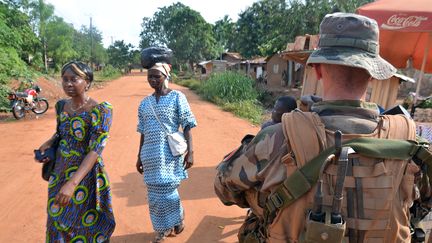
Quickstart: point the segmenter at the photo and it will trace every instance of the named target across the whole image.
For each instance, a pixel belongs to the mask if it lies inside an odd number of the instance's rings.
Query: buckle
[[[270,199],[276,208],[278,209],[282,206],[284,201],[283,200],[278,194],[279,193],[274,193],[274,194],[270,196]]]

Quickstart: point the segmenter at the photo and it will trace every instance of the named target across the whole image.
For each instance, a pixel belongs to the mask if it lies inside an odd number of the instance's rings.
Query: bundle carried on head
[[[149,47],[144,49],[143,49],[141,53],[141,64],[144,68],[148,69],[155,65],[155,63],[164,63],[171,64],[171,60],[172,56],[173,53],[171,49],[164,47]]]

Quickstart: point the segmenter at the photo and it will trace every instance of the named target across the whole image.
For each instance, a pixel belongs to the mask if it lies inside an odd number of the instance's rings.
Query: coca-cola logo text
[[[411,27],[416,27],[420,26],[421,22],[426,20],[429,18],[422,16],[402,16],[395,14],[390,17],[387,21],[387,22],[382,24],[382,28],[393,30],[396,29],[401,29]]]

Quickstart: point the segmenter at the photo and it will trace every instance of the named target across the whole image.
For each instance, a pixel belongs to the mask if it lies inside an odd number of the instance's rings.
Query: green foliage
[[[232,43],[227,45],[231,51],[237,51],[247,58],[255,56],[266,56],[284,49],[288,42],[293,42],[296,36],[308,34],[317,34],[319,30],[319,25],[323,17],[327,14],[336,11],[355,12],[356,8],[372,1],[373,0],[291,0],[287,1],[283,0],[262,0],[255,3],[240,14],[236,25],[235,38],[231,38]]]
[[[54,17],[52,21],[48,22],[46,26],[46,42],[48,47],[47,52],[48,56],[52,58],[55,62],[56,70],[60,69],[62,65],[71,60],[78,58],[78,53],[74,50],[73,46],[73,42],[75,30],[72,26],[64,22],[62,18]]]
[[[258,124],[262,122],[263,107],[258,100],[259,96],[258,92],[254,89],[253,85],[254,81],[241,74],[232,72],[226,72],[224,73],[214,73],[207,81],[200,81],[192,78],[184,79],[174,79],[175,83],[189,88],[197,92],[202,97],[214,103],[219,106],[224,110],[232,113],[239,117],[245,118],[255,124]],[[243,93],[242,96],[238,94]]]
[[[142,48],[158,45],[166,46],[172,49],[175,53],[174,60],[177,64],[184,63],[192,64],[204,59],[212,58],[218,55],[216,47],[216,41],[213,35],[212,26],[206,22],[202,16],[197,12],[186,6],[181,3],[176,3],[170,6],[161,8],[156,12],[152,18],[143,18],[140,46]]]
[[[244,100],[246,101],[231,102],[225,103],[222,105],[222,109],[226,111],[231,112],[237,116],[240,117],[248,119],[250,121],[255,124],[259,124],[263,121],[262,120],[263,109],[261,105],[255,101],[251,100]]]
[[[217,49],[218,54],[220,54],[228,50],[232,50],[234,48],[233,45],[235,36],[234,34],[236,29],[235,24],[226,14],[223,19],[216,21],[214,26],[213,27],[213,31],[215,39],[217,43],[216,49]]]
[[[93,25],[91,29],[85,26],[81,26],[81,29],[76,33],[75,42],[74,48],[79,54],[77,59],[88,63],[93,62],[91,63],[100,64],[108,62],[108,56],[106,50],[103,46],[102,41],[102,33]]]
[[[107,51],[109,59],[109,64],[110,64],[116,68],[121,69],[127,68],[129,64],[133,63],[133,56],[132,47],[134,47],[130,44],[126,44],[123,40],[119,41],[115,41],[113,45],[109,46],[108,50]]]
[[[194,79],[186,79],[182,80],[178,80],[174,82],[179,85],[187,87],[192,90],[198,91],[200,89],[201,85],[201,81]]]
[[[208,80],[204,82],[200,90],[203,94],[205,98],[211,101],[215,101],[219,99],[225,102],[236,102],[248,100],[257,100],[258,94],[254,87],[255,81],[248,77],[243,74],[238,73],[234,72],[224,72],[222,73],[213,73]]]
[[[122,74],[120,70],[110,65],[106,65],[101,71],[97,72],[95,72],[95,80],[96,82],[101,81],[112,80],[117,78],[121,76]]]
[[[421,103],[418,107],[421,108],[425,109],[428,108],[432,108],[432,99],[428,99],[422,102]]]

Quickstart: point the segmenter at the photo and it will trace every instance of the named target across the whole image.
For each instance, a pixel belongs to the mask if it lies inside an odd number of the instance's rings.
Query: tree
[[[72,25],[64,22],[62,18],[55,16],[46,26],[46,37],[47,55],[52,58],[55,64],[56,68],[60,68],[63,64],[69,61],[78,57],[78,53],[73,47],[73,43],[75,32],[76,32]]]
[[[32,7],[31,13],[36,29],[37,34],[42,44],[43,53],[43,57],[45,69],[46,72],[48,72],[47,40],[46,31],[46,27],[49,21],[54,15],[54,6],[50,4],[45,4],[43,0],[38,0],[29,2],[29,6]]]
[[[291,0],[287,1],[283,0],[262,0],[255,3],[240,14],[236,26],[235,38],[232,38],[232,47],[246,57],[252,57],[256,55],[264,56],[272,54],[278,51],[283,50],[288,42],[293,42],[296,36],[308,34],[317,34],[319,30],[319,26],[321,21],[326,14],[336,11],[354,12],[356,8],[373,0]]]
[[[105,49],[102,42],[102,32],[100,31],[93,25],[91,29],[85,26],[81,26],[80,32],[76,33],[75,39],[75,43],[74,47],[79,54],[79,59],[85,62],[99,64],[107,62],[108,57]]]
[[[263,0],[255,3],[240,14],[237,23],[237,35],[234,41],[234,48],[246,57],[252,57],[258,55],[266,55],[270,54],[286,45],[287,38],[284,34],[286,26],[286,19],[290,17],[286,13],[286,4],[284,0]]]
[[[134,47],[130,44],[126,44],[123,40],[119,41],[115,41],[108,49],[107,52],[109,59],[109,64],[110,64],[114,67],[121,69],[123,69],[127,68],[129,64],[133,62],[132,58],[131,49]]]
[[[220,54],[227,51],[233,51],[234,49],[233,45],[233,41],[235,34],[236,31],[235,24],[226,14],[223,18],[215,22],[215,24],[213,27],[213,33],[217,44],[216,48],[219,55]]]
[[[176,3],[170,6],[161,8],[156,12],[152,18],[144,18],[142,24],[143,30],[140,35],[141,36],[140,47],[143,48],[153,45],[160,45],[170,47],[174,52],[175,61],[179,63],[189,63],[190,67],[193,68],[193,64],[203,59],[212,58],[217,56],[216,41],[213,35],[212,28],[199,13],[180,3]]]

